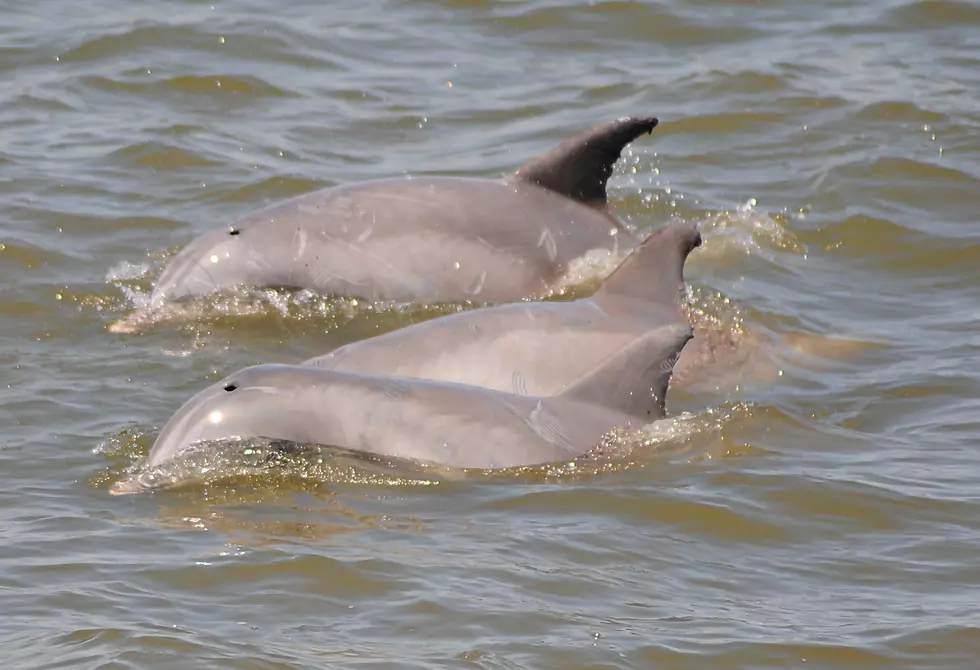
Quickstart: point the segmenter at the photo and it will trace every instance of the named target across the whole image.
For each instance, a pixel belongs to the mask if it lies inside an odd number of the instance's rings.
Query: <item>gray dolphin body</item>
[[[236,286],[307,289],[368,300],[447,302],[504,302],[547,293],[566,271],[569,262],[596,248],[629,251],[639,242],[608,210],[605,185],[624,147],[642,134],[653,132],[657,119],[627,117],[592,128],[522,166],[513,174],[501,180],[440,177],[386,179],[336,187],[303,195],[255,213],[223,229],[200,236],[174,257],[159,279],[150,298],[151,307]]]
[[[422,378],[476,385],[522,395],[547,396],[558,394],[593,367],[645,333],[671,323],[685,321],[680,305],[684,289],[683,268],[688,254],[702,242],[695,224],[672,224],[653,233],[619,265],[592,296],[574,301],[513,303],[447,315],[343,346],[303,364],[332,370]],[[698,341],[697,337],[677,365],[680,371],[686,367]]]
[[[537,398],[440,381],[379,376],[292,365],[261,365],[243,369],[194,396],[169,420],[151,449],[144,465],[151,468],[175,460],[192,444],[229,438],[263,438],[339,447],[348,450],[463,468],[496,469],[575,459],[599,444],[604,434],[618,427],[646,425],[664,417],[666,392],[672,367],[692,333],[688,324],[674,323],[644,334],[588,372],[557,397]],[[116,483],[109,491],[116,495],[147,490],[157,484],[137,476]]]

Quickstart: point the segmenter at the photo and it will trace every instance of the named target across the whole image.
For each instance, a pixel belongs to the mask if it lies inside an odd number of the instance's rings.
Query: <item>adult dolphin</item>
[[[362,374],[293,365],[261,365],[243,369],[195,395],[177,411],[158,436],[144,464],[146,470],[112,485],[110,493],[118,495],[183,483],[195,475],[178,467],[176,477],[155,477],[152,469],[179,462],[179,457],[195,444],[233,438],[263,438],[303,444],[327,445],[353,451],[462,468],[495,469],[572,460],[599,445],[603,436],[616,428],[645,426],[665,416],[665,400],[671,369],[692,333],[690,326],[676,322],[645,333],[589,371],[558,396],[538,398],[453,383]]]
[[[171,301],[205,295],[237,285],[258,288],[297,288],[376,301],[413,302],[503,302],[547,294],[566,272],[569,263],[594,249],[629,251],[639,242],[607,208],[606,183],[623,148],[634,139],[653,130],[659,120],[651,117],[626,117],[595,127],[561,144],[552,151],[522,165],[516,172],[500,180],[440,177],[386,179],[341,186],[306,194],[257,212],[229,226],[197,238],[172,259],[158,281],[149,301],[152,309]]]
[[[431,379],[475,385],[522,395],[547,396],[558,394],[582,375],[633,340],[664,325],[684,320],[680,299],[685,291],[683,270],[688,254],[702,242],[696,224],[678,222],[655,231],[612,272],[592,296],[572,301],[518,302],[451,314],[346,345],[303,364],[333,370]],[[706,356],[701,346],[711,347],[710,335],[702,346],[700,333],[682,356],[674,374],[686,372],[701,365]]]

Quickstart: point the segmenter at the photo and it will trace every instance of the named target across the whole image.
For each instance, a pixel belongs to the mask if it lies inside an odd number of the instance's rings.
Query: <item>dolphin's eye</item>
[[[229,231],[229,235],[234,236],[235,236],[239,235],[241,231],[237,229],[232,229]]]
[[[231,392],[237,389],[239,386],[235,383],[230,383],[223,388],[227,392]]]

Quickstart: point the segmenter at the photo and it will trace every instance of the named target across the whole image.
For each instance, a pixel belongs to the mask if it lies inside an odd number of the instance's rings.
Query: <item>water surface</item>
[[[7,2],[0,11],[0,390],[1,657],[12,667],[217,668],[963,668],[980,656],[980,505],[976,456],[980,186],[980,6],[973,2],[893,0],[824,2],[371,0],[359,3],[48,2]],[[662,125],[628,149],[609,187],[614,211],[639,232],[679,219],[699,222],[706,241],[687,266],[697,307],[722,325],[770,336],[781,376],[712,393],[678,393],[670,401],[676,435],[619,461],[575,471],[557,466],[504,476],[461,479],[393,475],[346,462],[266,472],[148,496],[110,498],[107,487],[146,451],[163,422],[194,392],[244,365],[270,360],[299,361],[337,345],[438,313],[385,310],[305,294],[210,302],[197,315],[127,334],[109,328],[143,303],[166,260],[194,237],[262,206],[321,187],[405,173],[496,177],[587,126],[626,114],[657,115]]]

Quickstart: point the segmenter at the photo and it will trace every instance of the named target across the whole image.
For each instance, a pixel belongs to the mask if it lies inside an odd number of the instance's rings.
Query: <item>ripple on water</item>
[[[137,168],[150,167],[156,170],[180,170],[190,167],[211,167],[219,165],[221,161],[208,158],[199,151],[193,151],[164,142],[152,140],[128,145],[114,151],[106,157],[109,160],[117,162],[124,166]]]
[[[975,3],[955,0],[917,0],[896,5],[888,9],[883,16],[884,22],[889,23],[897,28],[923,30],[949,28],[963,28],[969,26],[980,25],[980,8]]]
[[[648,45],[652,43],[664,46],[709,44],[713,45],[746,42],[764,35],[765,31],[757,25],[742,23],[733,25],[722,22],[711,23],[711,13],[686,17],[664,5],[631,3],[612,0],[601,0],[569,11],[567,7],[535,3],[516,3],[496,8],[493,14],[493,30],[510,34],[551,35],[574,39],[582,47],[599,48],[603,42],[594,31],[595,21],[599,19],[613,30],[618,41],[640,41]]]
[[[84,84],[94,89],[109,93],[131,95],[154,100],[158,102],[167,102],[179,107],[187,106],[199,110],[207,109],[228,111],[248,108],[267,98],[291,97],[298,94],[269,83],[257,76],[215,74],[211,75],[187,75],[158,78],[146,73],[139,81],[134,76],[126,79],[97,76],[88,76],[81,78]]]

